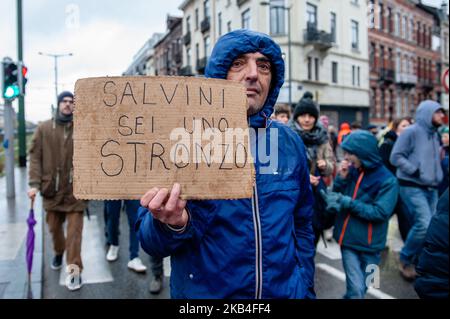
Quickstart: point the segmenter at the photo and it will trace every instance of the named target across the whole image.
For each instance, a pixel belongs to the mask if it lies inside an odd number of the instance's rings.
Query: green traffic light
[[[12,99],[20,95],[20,91],[19,86],[15,85],[13,85],[6,87],[6,88],[3,95],[5,99]]]

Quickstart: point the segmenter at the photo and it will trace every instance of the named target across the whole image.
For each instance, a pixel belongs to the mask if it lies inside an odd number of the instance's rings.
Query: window
[[[315,80],[318,81],[319,81],[319,59],[317,58],[314,59],[315,63]]]
[[[394,57],[393,50],[392,48],[388,48],[388,68],[391,70],[393,70],[394,66],[393,64],[394,62]]]
[[[190,20],[191,17],[189,15],[186,19],[186,31],[189,32],[191,31]]]
[[[376,88],[374,87],[372,87],[370,91],[370,117],[376,117]]]
[[[419,79],[423,78],[422,77],[422,60],[419,56],[417,59],[417,74]]]
[[[402,72],[401,67],[401,53],[399,52],[397,53],[396,62],[396,70],[399,74],[400,73]]]
[[[399,13],[398,12],[395,16],[395,35],[399,37],[401,36],[401,14]]]
[[[384,7],[382,3],[379,3],[378,7],[379,19],[379,29],[383,31],[385,29],[384,18]]]
[[[376,44],[373,42],[371,42],[370,45],[369,59],[369,63],[372,71],[373,70],[376,68],[375,56],[376,54]]]
[[[369,16],[369,29],[371,29],[375,27],[375,9],[374,0],[369,0],[368,8]]]
[[[205,57],[209,57],[210,55],[210,37],[208,36],[207,35],[204,39],[204,55]]]
[[[360,79],[361,71],[360,73],[361,69],[358,65],[357,70],[357,86],[360,87],[361,85],[361,80],[360,82],[361,78]]]
[[[383,118],[384,118],[385,112],[385,90],[383,89],[381,89],[380,106],[380,117]]]
[[[250,9],[246,9],[242,14],[242,28],[245,29],[250,29],[250,18],[251,20],[250,13]]]
[[[421,23],[419,20],[417,23],[417,30],[416,41],[419,46],[421,45]]]
[[[333,12],[331,12],[331,22],[330,20],[331,29],[330,31],[332,39],[332,42],[336,43],[336,35],[337,27],[336,14]]]
[[[308,57],[307,69],[308,71],[308,80],[312,80],[312,58],[310,57]]]
[[[272,35],[277,35],[286,34],[285,11],[281,6],[285,5],[284,4],[284,0],[274,0],[270,1],[271,6],[270,9],[270,31]]]
[[[338,82],[338,63],[336,62],[332,62],[332,83],[333,83],[337,84]]]
[[[190,48],[186,48],[186,58],[187,66],[191,66],[191,50]]]
[[[311,29],[316,30],[317,28],[317,8],[315,5],[308,3],[307,4],[307,13],[306,11],[307,17],[306,16],[307,25],[307,29]]]
[[[402,22],[403,37],[404,39],[408,39],[408,18],[405,16],[404,15]]]
[[[399,92],[397,93],[396,102],[396,117],[401,117],[402,113],[402,98]]]
[[[197,7],[195,10],[195,29],[198,30],[199,28],[199,11]]]
[[[228,21],[227,24],[227,32],[231,32],[232,31],[231,22],[232,21]]]
[[[358,49],[359,47],[359,23],[353,20],[351,21],[351,25],[352,31],[351,29],[352,35],[352,48],[354,49]]]
[[[355,86],[356,86],[356,66],[354,65],[352,65],[352,85]]]
[[[380,45],[380,62],[379,60],[380,67],[384,69],[385,67],[385,47],[382,45]]]
[[[394,25],[392,8],[389,7],[388,10],[388,19],[387,17],[388,23],[388,32],[392,34],[394,31]]]
[[[414,20],[412,19],[410,19],[410,30],[409,34],[410,38],[408,39],[411,41],[413,41],[414,33],[414,25],[415,27]]]
[[[196,59],[199,60],[200,60],[200,58],[199,45],[197,42],[195,47],[196,49]]]
[[[219,38],[222,34],[222,14],[220,11],[218,14],[218,32]]]
[[[206,19],[210,19],[210,4],[209,0],[204,0],[204,17],[205,21]]]

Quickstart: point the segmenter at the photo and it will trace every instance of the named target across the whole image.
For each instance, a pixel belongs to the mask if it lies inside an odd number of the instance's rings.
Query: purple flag
[[[26,258],[28,273],[31,274],[32,269],[33,257],[35,242],[35,237],[34,226],[36,223],[36,221],[34,217],[34,211],[35,210],[31,209],[27,220],[28,228],[26,247]]]

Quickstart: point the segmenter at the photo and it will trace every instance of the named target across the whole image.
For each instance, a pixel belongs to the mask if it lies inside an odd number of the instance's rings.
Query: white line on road
[[[316,264],[316,268],[318,268],[326,272],[340,280],[345,282],[346,278],[345,273],[333,267],[323,263],[320,263]],[[381,290],[370,287],[367,292],[369,294],[376,298],[381,299],[396,299],[396,298],[392,296],[381,291]]]

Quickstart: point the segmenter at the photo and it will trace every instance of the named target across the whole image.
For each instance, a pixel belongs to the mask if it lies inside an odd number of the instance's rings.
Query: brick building
[[[160,41],[155,44],[154,49],[154,57],[155,75],[179,75],[182,67],[182,18],[168,15],[167,20],[167,31]]]
[[[440,60],[440,48],[433,48],[434,16],[419,6],[421,1],[405,0],[369,0],[369,53],[370,75],[370,117],[372,123],[382,125],[386,124],[394,118],[405,116],[414,116],[418,104],[425,99],[438,99],[439,85],[440,87],[437,67]]]

